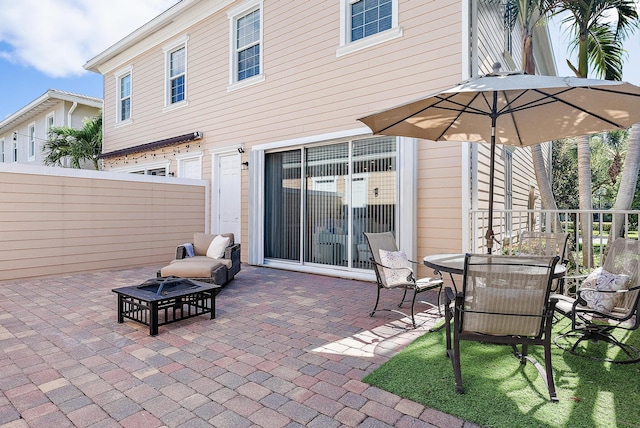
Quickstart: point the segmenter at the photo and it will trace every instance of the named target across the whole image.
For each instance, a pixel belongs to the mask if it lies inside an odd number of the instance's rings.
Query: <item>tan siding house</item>
[[[48,90],[47,92],[26,106],[6,118],[0,122],[0,162],[36,165],[42,165],[45,155],[41,150],[48,137],[48,131],[52,126],[59,127],[66,126],[78,129],[82,128],[86,119],[99,115],[102,107],[102,100],[97,98],[56,90]],[[92,170],[93,164],[86,166]]]
[[[253,264],[359,278],[373,278],[362,232],[392,230],[402,248],[414,260],[431,253],[470,251],[470,209],[486,207],[488,148],[466,143],[436,143],[405,138],[375,137],[356,118],[441,90],[471,76],[488,72],[494,61],[501,61],[505,70],[519,64],[519,47],[506,54],[500,8],[475,1],[436,1],[385,0],[375,4],[360,0],[310,1],[240,0],[184,0],[92,59],[84,67],[104,75],[104,138],[102,159],[106,170],[206,179],[211,182],[209,225],[213,232],[235,232],[243,246],[243,261]],[[505,203],[504,193],[510,189],[514,206],[526,202],[530,184],[534,183],[529,151],[519,149],[512,154],[513,179],[508,190],[505,185],[503,154],[499,166],[497,203]],[[555,72],[546,33],[540,31],[540,64],[551,64],[540,71],[547,75]]]

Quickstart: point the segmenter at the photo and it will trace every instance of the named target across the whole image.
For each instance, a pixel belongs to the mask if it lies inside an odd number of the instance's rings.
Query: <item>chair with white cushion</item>
[[[176,258],[167,265],[159,270],[157,274],[158,277],[168,277],[173,276],[198,280],[224,286],[233,279],[240,270],[241,264],[240,244],[234,242],[234,234],[228,233],[217,235],[213,234],[195,233],[193,242],[178,246],[176,250]]]
[[[619,238],[610,244],[602,267],[595,270],[584,280],[578,289],[576,298],[560,295],[552,295],[559,300],[555,310],[571,320],[571,330],[555,338],[556,344],[572,354],[587,357],[595,360],[619,363],[629,363],[640,362],[640,350],[616,338],[613,333],[621,330],[636,330],[640,325],[638,313],[640,306],[640,241],[631,239]],[[618,352],[610,352],[594,346],[598,342],[603,342],[613,346]]]
[[[394,309],[378,309],[380,298],[380,291],[398,289],[403,290],[403,297],[398,305],[399,309],[404,303],[408,289],[413,291],[410,315],[414,329],[416,325],[414,311],[417,294],[427,290],[438,289],[438,311],[443,282],[442,277],[417,279],[412,266],[418,263],[408,260],[406,254],[398,249],[394,235],[390,232],[383,233],[364,233],[371,253],[371,258],[377,281],[377,296],[375,304],[370,316],[373,317],[376,311],[381,310],[396,312],[404,316],[409,316],[401,311]]]

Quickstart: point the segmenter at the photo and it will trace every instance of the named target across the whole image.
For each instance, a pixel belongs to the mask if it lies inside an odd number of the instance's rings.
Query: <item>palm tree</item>
[[[596,76],[614,80],[621,80],[622,75],[623,41],[629,33],[638,26],[638,17],[634,0],[563,0],[556,13],[568,13],[563,22],[571,24],[575,35],[573,47],[578,49],[578,62],[577,67],[568,60],[568,65],[578,77],[587,78],[589,73],[589,65],[593,66]],[[590,155],[589,136],[578,138],[578,171],[580,203],[580,210],[592,210]],[[583,262],[585,266],[592,266],[592,220],[590,214],[583,214],[581,218],[583,245]],[[611,21],[611,14],[616,15],[617,21]]]
[[[522,63],[522,70],[526,73],[532,75],[536,73],[536,67],[533,46],[533,33],[535,26],[545,22],[553,13],[560,2],[559,0],[507,0],[504,4],[504,25],[512,31],[519,22],[522,26],[522,46],[523,50]],[[532,161],[543,209],[557,210],[557,205],[553,193],[548,173],[545,166],[541,145],[535,145],[531,147]],[[555,218],[552,226],[554,230],[559,230],[560,226],[559,218]]]
[[[64,166],[63,160],[70,159],[72,168],[81,168],[81,161],[91,161],[95,169],[99,169],[98,155],[102,152],[102,115],[100,114],[85,121],[83,128],[77,129],[65,126],[61,127],[53,127],[50,129],[48,139],[43,146],[42,150],[45,155],[44,162],[45,165],[53,165]]]
[[[615,210],[626,210],[631,209],[640,170],[640,124],[634,124],[631,128],[629,136],[629,140],[623,168],[617,195],[613,208]],[[623,236],[624,220],[623,215],[614,215],[610,235],[610,240]]]

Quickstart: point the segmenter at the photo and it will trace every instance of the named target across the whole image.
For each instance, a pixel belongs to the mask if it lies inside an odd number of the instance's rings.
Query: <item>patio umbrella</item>
[[[640,88],[629,83],[603,80],[493,72],[495,73],[470,79],[453,87],[405,104],[358,119],[369,127],[375,135],[404,136],[436,141],[482,142],[491,144],[488,230],[486,234],[488,250],[490,254],[493,241],[493,209],[495,144],[504,144],[523,147],[557,139],[625,128],[640,121]]]

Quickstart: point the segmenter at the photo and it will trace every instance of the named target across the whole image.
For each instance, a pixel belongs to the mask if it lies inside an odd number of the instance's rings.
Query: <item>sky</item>
[[[177,0],[0,0],[0,86],[0,121],[30,103],[50,89],[55,89],[103,98],[103,79],[101,75],[82,69],[85,63],[179,1]],[[568,33],[562,30],[558,22],[552,22],[550,26],[559,76],[573,75],[565,60],[576,56],[570,54],[567,47]],[[628,54],[622,79],[640,86],[640,31],[636,32],[625,44]]]
[[[0,0],[0,121],[16,112],[51,89],[61,90],[101,98],[103,97],[103,76],[83,69],[85,63],[175,4],[177,0]]]

